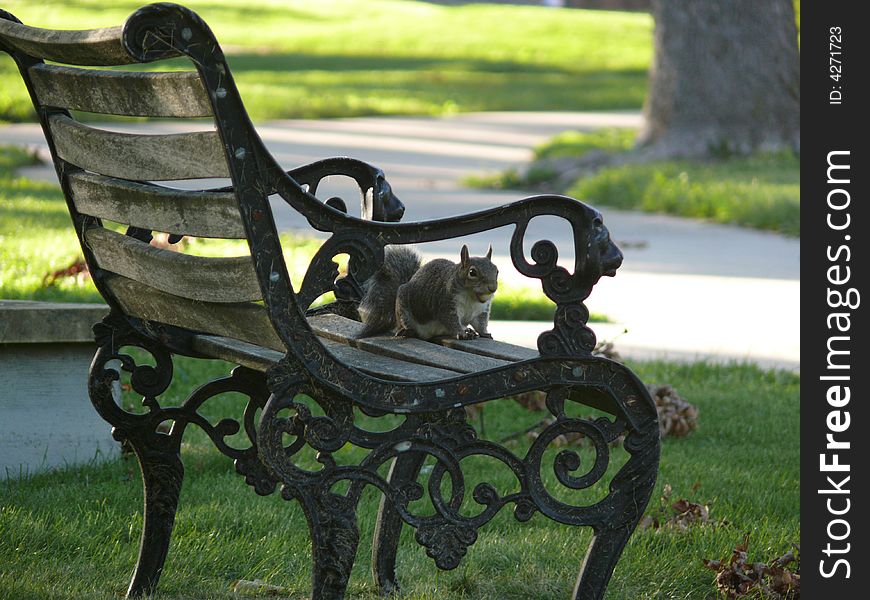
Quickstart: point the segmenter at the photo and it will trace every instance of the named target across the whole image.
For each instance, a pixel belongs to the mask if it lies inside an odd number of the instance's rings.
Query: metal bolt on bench
[[[267,151],[248,118],[225,57],[207,25],[191,10],[172,4],[152,4],[132,13],[123,27],[84,31],[54,31],[23,26],[10,14],[0,10],[0,47],[15,59],[37,110],[87,263],[111,313],[93,329],[98,347],[89,375],[89,394],[97,411],[134,450],[141,465],[145,489],[145,517],[138,562],[127,595],[133,597],[154,592],[166,557],[182,483],[181,439],[189,424],[201,427],[259,495],[275,493],[302,504],[312,539],[314,600],[343,598],[359,541],[355,512],[363,489],[373,485],[382,495],[373,546],[373,576],[385,594],[398,589],[395,567],[400,530],[408,524],[439,569],[455,569],[485,524],[507,505],[521,522],[538,512],[562,524],[592,526],[595,534],[581,566],[573,598],[602,598],[614,568],[649,499],[657,473],[660,443],[655,407],[644,386],[626,366],[591,354],[595,341],[583,303],[602,274],[612,274],[622,260],[597,211],[567,196],[539,196],[464,216],[426,222],[399,223],[404,209],[379,169],[349,158],[329,158],[285,172]],[[537,352],[488,339],[429,341],[383,337],[357,338],[360,284],[382,264],[385,247],[459,237],[508,225],[515,227],[509,249],[514,266],[523,275],[540,280],[544,292],[556,305],[553,328],[539,336]],[[522,456],[476,435],[462,408],[534,390],[545,391],[547,408],[555,418]],[[313,229],[330,234],[312,260],[297,291],[291,285],[268,198],[273,194],[306,217]],[[150,135],[106,131],[77,121],[69,111],[144,117],[213,118],[214,130]],[[162,407],[159,400],[173,379],[173,355],[223,359],[237,365],[226,377],[202,383],[180,407]],[[153,233],[247,240],[250,256],[207,259],[150,246]],[[515,474],[519,490],[506,496],[485,482],[470,491],[479,511],[466,515],[463,459],[477,454],[500,461]],[[560,216],[574,229],[574,273],[557,265],[558,250],[550,241],[536,241],[527,260],[522,247],[530,219],[544,215]],[[609,473],[610,443],[623,435],[626,459],[597,500],[571,504],[551,493],[543,480],[545,467],[568,490],[586,490]],[[335,173],[352,177],[361,188],[361,219],[349,214],[342,199],[317,199],[318,182]],[[204,402],[230,391],[249,398],[243,415],[211,425],[198,411]],[[591,443],[594,459],[582,465],[577,451],[563,450],[546,466],[545,452],[559,435],[580,431]],[[145,63],[178,57],[190,58],[192,70],[184,72],[137,72],[80,68]],[[119,406],[113,389],[124,371],[147,411],[136,415]],[[354,407],[371,418],[401,414],[403,422],[388,431],[368,431],[355,421]],[[189,191],[153,182],[228,177],[232,186]],[[369,451],[358,465],[339,465],[333,455],[348,443]],[[566,403],[580,403],[610,414],[593,420],[567,416]],[[415,514],[410,503],[429,493],[435,514]],[[226,444],[225,437],[244,430],[250,445],[242,451]],[[316,469],[297,460],[305,445],[319,452]],[[333,257],[349,254],[348,275],[339,278]],[[336,302],[312,311],[314,299],[334,291]],[[149,353],[152,365],[138,363],[127,346]],[[301,395],[312,397],[324,414],[316,417]],[[123,233],[104,226],[104,221],[127,225]],[[430,473],[420,473],[428,457],[436,461]],[[157,427],[168,420],[173,425],[167,434]],[[391,462],[386,479],[378,470]]]

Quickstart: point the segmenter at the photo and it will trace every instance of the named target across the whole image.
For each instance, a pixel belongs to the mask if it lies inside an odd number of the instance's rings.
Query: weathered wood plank
[[[177,190],[122,180],[85,172],[74,172],[69,175],[68,180],[76,208],[81,213],[150,230],[189,236],[214,238],[244,239],[246,235],[235,197],[232,193]]]
[[[275,332],[262,305],[251,303],[223,304],[196,301],[174,296],[118,275],[111,275],[106,280],[106,284],[125,312],[133,316],[245,342],[255,346],[256,350],[237,345],[234,349],[226,349],[231,343],[202,342],[201,352],[259,369],[268,367],[286,349]],[[401,381],[431,381],[450,378],[462,373],[500,366],[506,362],[467,354],[418,340],[396,340],[422,344],[454,355],[446,360],[442,354],[439,364],[423,363],[414,356],[384,356],[379,347],[374,353],[367,348],[358,348],[330,340],[330,336],[322,335],[323,343],[336,358],[364,372],[383,378]],[[492,361],[492,364],[472,369],[467,368],[475,358]],[[323,324],[323,315],[309,319],[315,323]]]
[[[283,357],[283,353],[257,345],[225,337],[208,335],[195,335],[190,342],[195,351],[207,356],[224,360],[260,371],[265,371]]]
[[[460,375],[458,371],[423,365],[387,357],[326,339],[321,338],[322,343],[332,355],[346,364],[366,373],[380,378],[398,381],[432,381],[456,377]]]
[[[112,132],[87,126],[62,115],[53,115],[48,121],[58,154],[61,158],[84,169],[105,175],[134,180],[173,180],[230,177],[222,143],[216,131],[174,134],[144,135]]]
[[[539,357],[539,353],[535,350],[490,339],[461,340],[444,338],[429,342],[464,352],[511,362],[533,359]],[[362,323],[334,315],[321,315],[310,320],[314,328],[318,333],[346,343],[351,343],[358,338],[362,330]]]
[[[254,303],[215,303],[192,300],[172,295],[119,275],[111,275],[104,280],[109,290],[116,298],[126,313],[136,317],[241,340],[283,352],[285,347],[272,326],[264,306]]]
[[[381,337],[379,338],[364,338],[355,341],[355,347],[379,354],[435,367],[445,368],[463,373],[472,373],[497,368],[508,364],[510,362],[463,352],[421,340],[409,338]]]
[[[480,338],[479,339],[469,340],[442,339],[437,341],[442,345],[454,349],[499,359],[513,362],[539,358],[540,355],[538,351],[526,347],[510,344],[496,340]]]
[[[223,303],[235,303],[260,300],[262,297],[251,258],[247,257],[216,258],[193,256],[158,248],[136,239],[101,227],[93,227],[84,232],[85,243],[94,254],[100,268],[119,274],[165,292],[193,300]]]
[[[374,353],[424,365],[452,370],[463,373],[471,373],[500,367],[509,364],[509,361],[468,353],[438,345],[434,343],[412,338],[380,337],[359,338],[362,327],[361,323],[336,315],[320,315],[309,319],[309,323],[317,334]]]
[[[0,18],[0,42],[15,50],[36,58],[68,64],[97,66],[122,65],[136,62],[123,48],[121,40],[122,27],[86,30],[53,30],[30,27]]]
[[[37,64],[30,68],[29,72],[37,97],[42,105],[113,115],[192,118],[213,116],[208,96],[197,72],[157,72],[153,73],[79,69],[47,64]]]
[[[363,327],[363,323],[334,314],[323,314],[309,317],[308,322],[317,335],[343,343],[348,344],[352,344],[359,337]]]
[[[333,341],[322,339],[322,343],[332,355],[346,364],[376,377],[398,381],[431,381],[456,377],[458,373],[392,359],[367,352]],[[219,358],[258,370],[264,371],[284,356],[281,352],[240,341],[218,336],[199,335],[193,338],[193,346],[195,350],[209,356]]]

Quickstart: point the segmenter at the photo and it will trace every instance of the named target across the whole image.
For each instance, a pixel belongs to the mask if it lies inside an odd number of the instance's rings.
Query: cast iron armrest
[[[307,185],[309,194],[315,195],[320,182],[326,177],[337,175],[347,176],[355,180],[360,190],[362,198],[361,215],[362,219],[391,222],[398,222],[404,214],[405,207],[393,193],[390,185],[381,169],[362,161],[347,157],[331,157],[285,172],[301,185]],[[341,210],[339,206],[329,204],[334,208]]]
[[[602,275],[613,275],[622,262],[622,254],[613,243],[598,211],[575,199],[557,195],[534,196],[494,208],[450,218],[406,223],[387,223],[356,218],[323,204],[299,188],[295,181],[282,173],[274,180],[276,192],[294,208],[302,213],[316,229],[332,233],[313,258],[297,295],[300,307],[304,310],[323,293],[333,290],[341,301],[358,301],[361,296],[360,284],[377,270],[383,262],[385,245],[421,243],[460,237],[509,225],[515,226],[510,245],[510,255],[515,268],[525,276],[541,280],[544,294],[557,305],[554,330],[543,334],[538,341],[539,350],[544,354],[589,355],[595,344],[595,334],[585,325],[589,314],[583,302]],[[539,240],[531,248],[531,263],[525,258],[523,243],[529,222],[537,216],[555,216],[567,220],[573,232],[574,270],[570,272],[557,264],[558,250],[550,240]],[[350,256],[347,276],[337,280],[337,267],[333,257],[343,252]]]
[[[307,186],[307,192],[312,195],[316,195],[318,186],[324,178],[338,175],[352,178],[358,185],[361,197],[361,215],[362,219],[392,222],[400,221],[405,209],[403,204],[393,193],[390,185],[381,169],[363,161],[348,157],[330,157],[283,172],[301,186]],[[327,205],[347,214],[347,206],[342,198],[331,198],[325,201]],[[206,190],[212,192],[232,192],[235,188],[231,185]]]

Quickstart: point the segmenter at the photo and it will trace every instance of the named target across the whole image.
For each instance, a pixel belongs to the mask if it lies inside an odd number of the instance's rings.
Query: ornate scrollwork
[[[196,388],[180,406],[162,407],[157,398],[166,391],[172,381],[173,367],[171,355],[164,345],[136,331],[124,317],[111,313],[93,328],[99,349],[92,365],[89,382],[92,400],[99,413],[114,426],[113,435],[120,441],[129,440],[143,451],[149,448],[177,452],[187,425],[192,424],[203,430],[221,453],[233,459],[237,470],[259,494],[266,495],[274,491],[276,482],[258,459],[255,418],[256,411],[265,405],[268,393],[262,374],[243,367],[236,367],[229,376],[214,380]],[[249,398],[241,420],[223,419],[213,426],[198,410],[210,399],[229,392],[241,393]],[[122,406],[117,386],[122,371],[130,373],[130,387],[133,392],[142,396],[142,404],[148,411],[143,414],[129,412]],[[121,351],[126,347],[137,348],[148,353],[156,364],[138,364],[132,353]],[[248,438],[249,446],[240,449],[230,445],[225,439],[243,430]],[[158,425],[171,421],[172,426],[168,433],[158,430]]]
[[[297,301],[304,310],[320,295],[329,291],[334,291],[338,299],[358,303],[362,297],[361,283],[370,277],[384,261],[384,244],[377,244],[365,238],[334,236],[325,242],[312,259],[297,297]],[[335,256],[343,253],[349,254],[348,272],[345,277],[339,278],[338,264],[333,260]]]
[[[127,52],[138,61],[147,62],[179,56],[190,48],[207,43],[209,52],[216,53],[215,60],[223,60],[223,56],[207,24],[195,13],[180,6],[169,3],[154,3],[139,9],[129,17],[125,27],[122,41]]]
[[[424,419],[417,429],[417,435],[424,439],[434,441],[449,447],[454,448],[460,445],[473,442],[477,437],[475,429],[468,423],[465,410],[460,408],[436,414],[432,417]]]
[[[596,337],[594,333],[587,325],[589,313],[583,303],[577,304],[561,305],[557,307],[554,319],[554,328],[541,334],[537,341],[538,350],[543,355],[589,355],[596,345]]]
[[[592,420],[566,417],[563,409],[570,389],[559,385],[551,390],[547,405],[557,419],[538,436],[523,458],[496,444],[477,438],[462,409],[426,414],[409,415],[403,423],[388,431],[373,433],[360,430],[350,415],[341,411],[342,397],[315,387],[300,377],[293,386],[283,388],[283,398],[273,397],[265,409],[258,438],[263,458],[284,485],[282,495],[329,512],[332,505],[343,514],[355,507],[365,485],[375,485],[386,497],[403,522],[417,529],[416,538],[440,569],[454,569],[477,538],[477,531],[508,504],[514,504],[514,517],[525,522],[537,511],[564,524],[599,525],[612,521],[615,513],[620,511],[619,522],[640,517],[626,503],[626,496],[620,492],[624,485],[632,485],[616,477],[605,497],[575,507],[553,496],[544,480],[544,459],[561,435],[581,433],[587,441],[582,452],[563,449],[552,458],[552,472],[558,484],[572,490],[588,490],[604,477],[610,461],[610,443],[628,431],[626,449],[631,455],[626,469],[635,470],[634,462],[646,463],[645,454],[656,440],[638,435],[623,418]],[[500,461],[515,474],[520,490],[502,497],[490,483],[476,484],[471,497],[483,510],[469,516],[460,510],[466,495],[462,461],[473,456],[486,456]],[[385,480],[377,472],[387,460],[415,457],[418,470],[426,455],[435,459],[425,487],[415,479]],[[331,453],[347,441],[372,450],[356,467],[337,465]],[[306,443],[318,450],[319,469],[313,471],[294,464],[294,456]],[[327,415],[313,418],[306,406],[293,399],[302,392],[314,397]],[[412,511],[411,504],[427,493],[436,514],[423,516]],[[336,495],[330,491],[340,479],[352,482],[346,494]],[[442,482],[445,476],[450,478],[450,495],[442,496]],[[347,535],[345,519],[341,535]],[[324,516],[311,517],[324,522]]]
[[[492,519],[502,507],[513,503],[515,518],[528,520],[536,511],[565,524],[592,524],[630,521],[636,517],[619,499],[624,486],[634,486],[640,476],[650,477],[648,468],[657,430],[635,431],[622,420],[599,419],[594,421],[565,417],[566,387],[552,388],[546,403],[556,418],[521,458],[490,442],[478,439],[460,409],[431,414],[409,415],[404,423],[386,432],[363,432],[354,424],[350,401],[334,392],[317,387],[288,365],[269,373],[273,391],[281,391],[283,400],[274,395],[264,411],[259,434],[254,433],[253,412],[265,402],[266,390],[262,376],[245,369],[236,369],[231,376],[208,383],[194,391],[181,407],[160,407],[153,394],[165,391],[171,362],[167,354],[158,354],[154,368],[138,364],[120,349],[131,344],[149,350],[152,344],[131,330],[103,323],[96,332],[108,352],[98,359],[95,374],[118,371],[102,367],[113,359],[136,380],[135,392],[151,394],[143,400],[150,411],[144,415],[127,414],[129,419],[141,419],[139,428],[122,424],[125,432],[135,435],[164,420],[175,421],[170,434],[151,432],[175,447],[187,423],[201,426],[222,452],[237,459],[237,468],[260,493],[269,493],[279,478],[283,485],[282,496],[301,500],[312,514],[316,553],[320,554],[322,585],[334,586],[350,572],[347,556],[335,554],[336,543],[349,550],[359,542],[354,513],[363,486],[376,485],[391,501],[403,521],[417,529],[416,538],[440,569],[454,569],[477,538],[477,530]],[[590,442],[594,458],[583,466],[576,451],[562,450],[556,454],[551,467],[559,484],[575,491],[591,487],[604,475],[609,459],[608,442],[627,430],[626,451],[639,456],[641,465],[633,465],[634,457],[616,478],[607,497],[590,506],[572,506],[554,498],[543,483],[543,457],[559,436],[569,433],[582,433]],[[461,463],[470,456],[486,456],[500,461],[515,473],[521,490],[502,497],[491,484],[481,483],[473,489],[472,499],[484,509],[474,516],[460,513],[466,491]],[[253,446],[239,451],[225,442],[227,437],[240,431],[240,423],[227,419],[210,426],[197,412],[206,400],[226,391],[249,393],[251,400],[246,409],[244,425]],[[405,453],[421,453],[436,459],[426,487],[414,481],[387,482],[376,474],[382,463]],[[358,467],[337,465],[331,454],[354,439],[365,439],[372,452]],[[173,476],[174,467],[160,463],[151,470],[158,498],[176,492],[181,478]],[[292,466],[292,458],[305,444],[318,451],[319,470],[311,471]],[[268,456],[269,471],[252,456],[256,439],[265,454],[278,443],[285,461]],[[433,516],[415,515],[409,506],[427,491],[437,514]],[[310,396],[323,408],[325,416],[314,416],[306,404],[294,400],[300,393]],[[333,485],[344,478],[353,482],[346,495],[330,492]],[[441,497],[443,476],[450,476],[450,497]],[[281,441],[287,433],[291,443]],[[613,386],[625,385],[612,379]]]
[[[578,490],[590,487],[603,477],[609,463],[609,449],[604,433],[595,422],[583,419],[563,419],[557,421],[543,430],[535,440],[525,459],[534,465],[541,465],[545,449],[560,436],[579,433],[591,441],[595,456],[592,466],[583,474],[579,476],[571,475],[582,466],[579,454],[573,450],[561,450],[554,459],[553,470],[560,484],[568,488]],[[529,486],[539,492],[544,487],[540,477],[540,468],[532,468],[529,474],[532,478]]]
[[[298,296],[299,305],[305,310],[316,297],[327,291],[335,291],[338,298],[349,303],[358,302],[362,295],[361,285],[383,263],[384,245],[423,242],[461,236],[511,224],[515,226],[510,242],[510,255],[515,268],[523,275],[540,280],[545,295],[557,305],[553,329],[541,335],[538,342],[539,351],[545,356],[589,356],[595,345],[595,335],[587,325],[589,313],[583,302],[601,277],[614,274],[622,263],[622,254],[613,243],[598,211],[569,197],[545,196],[529,198],[507,206],[462,217],[430,222],[424,227],[402,228],[398,225],[351,220],[348,215],[334,211],[313,210],[317,205],[296,197],[300,193],[279,178],[274,184],[278,193],[299,210],[319,229],[334,232],[312,261]],[[538,240],[531,247],[531,263],[523,254],[529,222],[537,216],[555,215],[566,220],[574,234],[574,271],[570,272],[558,264],[559,254],[555,244],[547,240]],[[333,257],[343,251],[351,255],[348,276],[340,280]]]
[[[522,250],[529,219],[518,222],[511,240],[511,256],[517,270],[525,276],[541,279],[544,295],[557,304],[553,329],[540,335],[538,341],[539,352],[543,355],[562,355],[573,356],[590,354],[596,342],[594,333],[587,325],[589,314],[583,302],[602,275],[612,275],[621,264],[622,254],[612,241],[599,213],[587,206],[580,204],[581,210],[564,215],[571,225],[574,233],[575,269],[573,275],[557,264],[558,251],[555,245],[547,240],[539,240],[532,246],[531,255],[534,265],[525,260]]]
[[[350,438],[353,426],[352,404],[335,397],[325,391],[312,388],[307,381],[299,377],[294,379],[286,364],[281,367],[277,365],[270,370],[270,381],[276,382],[272,397],[263,411],[258,438],[262,460],[283,483],[285,488],[295,488],[322,481],[337,464],[331,454],[344,446]],[[315,471],[297,465],[295,455],[306,444],[318,452],[317,460],[323,466]],[[312,397],[324,410],[325,416],[314,416],[307,405],[295,399],[302,394]],[[290,438],[289,445],[285,440],[286,436]]]
[[[511,240],[511,255],[515,266],[520,273],[528,277],[541,279],[544,292],[553,301],[559,303],[582,301],[589,294],[586,290],[587,282],[583,281],[579,275],[573,276],[564,268],[557,265],[558,251],[553,243],[547,240],[539,240],[532,246],[531,255],[534,264],[529,263],[524,257],[522,248],[526,232],[530,219],[518,222]],[[581,252],[583,249],[574,249]]]
[[[477,540],[478,535],[476,529],[468,525],[459,525],[443,520],[423,524],[417,531],[414,539],[426,548],[427,556],[433,559],[438,567],[443,570],[451,570],[457,567],[467,552],[467,548]]]

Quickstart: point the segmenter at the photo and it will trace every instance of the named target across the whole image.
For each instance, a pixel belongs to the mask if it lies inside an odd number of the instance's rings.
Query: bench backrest
[[[0,12],[0,45],[18,64],[44,129],[83,251],[98,288],[110,304],[129,316],[222,335],[284,349],[260,300],[266,297],[291,307],[294,300],[267,197],[273,191],[268,172],[277,168],[251,126],[222,53],[208,27],[193,12],[172,4],[156,4],[139,9],[122,27],[83,31],[59,31],[24,27],[9,13]],[[177,132],[177,122],[163,123],[168,133],[145,135],[95,128],[76,119],[69,110],[108,115],[178,119],[211,118],[211,129]],[[182,254],[148,244],[154,231],[179,236],[249,240],[250,255],[231,258],[215,258]],[[182,56],[190,57],[194,69],[182,72],[147,72],[88,68],[151,62]],[[234,186],[226,191],[202,189],[182,190],[153,182],[230,177]],[[127,226],[123,233],[108,225],[109,221]]]

